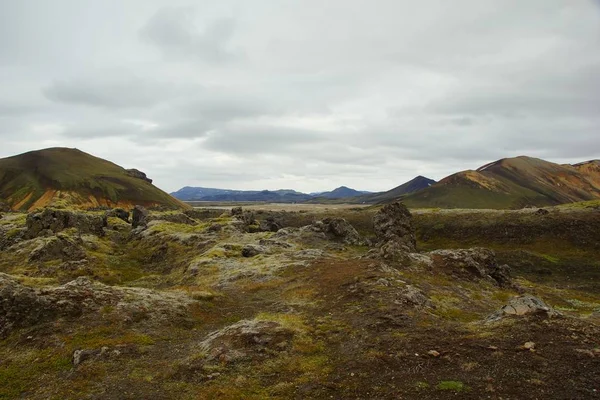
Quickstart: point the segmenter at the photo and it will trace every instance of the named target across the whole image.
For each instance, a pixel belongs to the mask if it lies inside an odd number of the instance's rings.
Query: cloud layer
[[[186,2],[150,0],[80,2],[75,0],[52,2],[25,0],[0,4],[0,157],[49,146],[76,147],[124,166],[142,169],[163,189],[171,191],[187,185],[251,189],[293,188],[306,191],[328,190],[342,184],[364,190],[386,190],[421,174],[437,180],[455,171],[476,167],[495,159],[525,154],[564,163],[600,158],[600,51],[600,7],[597,2],[545,0],[517,1],[462,0],[457,2],[380,0],[289,1],[285,2],[259,1]]]

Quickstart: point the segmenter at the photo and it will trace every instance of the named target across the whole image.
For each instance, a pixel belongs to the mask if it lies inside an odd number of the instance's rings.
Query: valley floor
[[[0,220],[0,399],[482,399],[600,399],[600,213],[596,208],[534,210],[523,212],[416,210],[411,218],[398,209],[381,210],[373,207],[310,205],[309,209],[269,207],[234,209],[203,208],[184,212],[150,212],[135,228],[115,213],[48,210],[35,214],[5,213]],[[516,310],[527,301],[531,308]]]

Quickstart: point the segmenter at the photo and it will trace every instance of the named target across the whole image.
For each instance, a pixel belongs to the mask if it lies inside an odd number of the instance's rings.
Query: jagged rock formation
[[[107,217],[68,211],[64,210],[46,209],[42,211],[28,214],[26,224],[25,238],[33,238],[47,234],[56,233],[69,228],[77,228],[80,233],[91,233],[101,237],[103,234],[103,228],[107,226]]]
[[[133,208],[132,213],[132,227],[135,228],[142,226],[140,227],[145,227],[149,221],[148,222],[149,213],[143,206],[137,205]]]
[[[322,233],[332,240],[340,241],[346,244],[353,245],[359,245],[362,243],[362,239],[354,227],[343,218],[328,218],[314,222],[310,228],[316,232]]]
[[[194,301],[183,295],[163,292],[159,293],[148,289],[126,288],[120,288],[109,286],[93,281],[86,277],[80,277],[59,287],[34,288],[20,284],[18,280],[9,275],[0,273],[0,337],[4,337],[14,328],[30,326],[53,320],[60,317],[75,318],[87,314],[97,312],[104,306],[111,306],[115,308],[115,315],[123,321],[139,320],[142,314],[148,319],[165,322],[175,319],[184,319],[187,314],[187,307]]]
[[[140,179],[149,183],[153,183],[152,179],[148,178],[145,173],[136,169],[126,169],[126,174],[135,178]]]

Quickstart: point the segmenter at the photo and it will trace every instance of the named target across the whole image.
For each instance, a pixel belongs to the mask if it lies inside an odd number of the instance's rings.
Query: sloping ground
[[[521,156],[521,157],[503,159],[483,166],[475,171],[464,171],[449,176],[429,188],[404,197],[402,201],[410,207],[473,208],[520,208],[528,206],[543,206],[598,199],[600,198],[600,168],[597,160],[574,165],[561,165],[534,158]]]
[[[13,325],[0,342],[0,398],[59,399],[432,399],[572,399],[598,397],[600,357],[600,324],[595,314],[600,308],[600,291],[583,291],[559,279],[548,283],[531,281],[516,271],[511,281],[490,273],[504,270],[490,251],[479,249],[398,254],[398,258],[382,258],[378,240],[401,240],[412,224],[409,218],[396,225],[392,219],[378,218],[378,227],[368,226],[373,212],[346,211],[363,238],[340,219],[303,213],[269,214],[193,210],[182,213],[155,213],[145,227],[133,229],[125,222],[111,217],[102,233],[84,234],[67,227],[53,236],[27,237],[24,214],[5,214],[0,220],[0,271],[11,276],[0,275],[0,319],[8,316]],[[540,309],[526,315],[505,315],[495,322],[488,318],[524,292],[538,296],[556,311]],[[556,237],[577,252],[590,244],[569,239],[588,235],[582,218],[578,228]],[[516,251],[530,232],[536,233],[534,219],[510,243]],[[78,252],[46,247],[56,237],[79,248]],[[284,228],[276,232],[255,230],[271,217]],[[44,319],[36,321],[34,303],[43,304]],[[552,225],[538,227],[550,239]],[[42,260],[30,255],[44,253]],[[487,220],[478,221],[487,230]]]
[[[52,148],[44,150],[34,151],[11,157],[0,159],[0,199],[5,202],[14,210],[30,210],[46,206],[72,206],[81,208],[112,207],[130,207],[137,204],[149,207],[188,208],[186,205],[154,186],[143,174],[136,170],[126,170],[115,164],[75,149],[61,148]]]

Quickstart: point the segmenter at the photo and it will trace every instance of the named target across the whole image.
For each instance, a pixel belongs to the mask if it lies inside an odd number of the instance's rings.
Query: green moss
[[[464,392],[468,391],[471,389],[461,381],[440,381],[436,387],[436,389],[445,391]]]
[[[21,353],[19,358],[9,358],[4,360],[0,367],[0,399],[9,399],[20,398],[23,393],[35,388],[36,382],[38,378],[45,374],[53,374],[68,370],[72,367],[70,357],[64,352],[49,350],[42,350]]]

